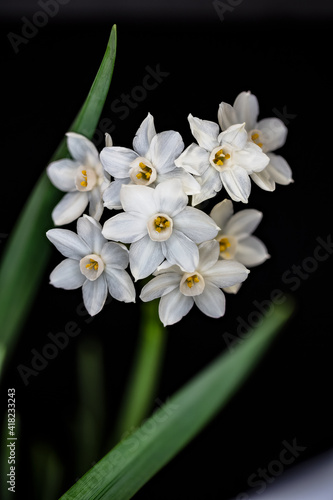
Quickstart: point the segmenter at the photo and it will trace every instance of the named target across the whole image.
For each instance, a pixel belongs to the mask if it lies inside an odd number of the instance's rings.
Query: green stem
[[[166,330],[161,323],[158,316],[158,299],[147,303],[142,302],[141,307],[141,318],[138,347],[129,377],[127,387],[112,440],[113,445],[121,439],[127,433],[140,425],[143,418],[147,416],[152,406],[152,402],[158,382],[161,369],[161,363],[164,351],[166,334]]]

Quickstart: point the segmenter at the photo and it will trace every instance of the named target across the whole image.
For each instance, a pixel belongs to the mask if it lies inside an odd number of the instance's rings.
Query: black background
[[[330,36],[331,18],[300,11],[278,13],[277,2],[272,15],[253,9],[245,2],[220,19],[212,4],[208,2],[202,18],[184,11],[182,16],[162,15],[133,18],[130,11],[113,16],[111,8],[89,22],[87,16],[55,17],[15,53],[7,37],[8,32],[21,33],[23,14],[32,19],[33,12],[14,15],[2,23],[4,51],[2,134],[3,142],[1,233],[9,235],[26,199],[85,98],[104,52],[112,24],[118,25],[118,49],[113,79],[102,117],[111,120],[114,144],[130,147],[136,130],[149,111],[154,116],[157,132],[172,129],[181,132],[186,146],[193,141],[186,118],[189,113],[215,122],[220,101],[232,103],[240,91],[250,90],[259,98],[261,118],[284,114],[288,131],[287,141],[281,152],[291,166],[295,182],[268,194],[253,184],[248,207],[263,210],[264,217],[256,233],[267,245],[271,258],[262,266],[254,268],[237,296],[227,296],[226,317],[215,321],[194,310],[179,323],[167,329],[167,345],[156,397],[164,401],[226,348],[224,332],[237,332],[240,317],[246,320],[255,309],[254,302],[268,300],[273,289],[292,294],[296,301],[296,310],[292,319],[280,334],[258,367],[230,403],[187,447],[136,494],[135,498],[217,499],[226,500],[247,489],[249,476],[279,457],[284,440],[296,442],[307,448],[296,461],[300,463],[332,447],[332,346],[331,282],[332,256],[318,263],[316,270],[308,270],[320,237],[325,241],[331,236],[332,191],[331,122]],[[108,430],[112,427],[138,337],[139,305],[112,302],[92,321],[76,308],[82,303],[81,291],[56,290],[48,284],[48,275],[63,257],[54,250],[39,290],[2,384],[2,390],[15,386],[20,417],[20,466],[17,472],[18,497],[44,498],[34,489],[35,474],[32,450],[36,444],[51,447],[65,468],[57,495],[62,493],[108,450],[103,448],[81,469],[74,465],[76,445],[73,436],[78,406],[77,355],[81,343],[92,342],[92,349],[102,345],[105,377],[105,421]],[[61,332],[69,321],[76,321],[82,332],[36,377],[32,376],[26,387],[16,369],[19,364],[30,365],[32,348],[41,350],[47,341],[47,334]],[[157,67],[169,75],[123,118],[111,105],[142,83],[149,67]],[[294,275],[293,266],[300,266],[306,278],[290,281],[282,277]],[[226,194],[221,192],[212,203],[206,205],[207,211]],[[102,148],[100,132],[95,137],[97,147]],[[1,252],[7,243],[5,236],[1,244]],[[247,208],[236,203],[235,210]],[[107,210],[102,220],[113,214]]]

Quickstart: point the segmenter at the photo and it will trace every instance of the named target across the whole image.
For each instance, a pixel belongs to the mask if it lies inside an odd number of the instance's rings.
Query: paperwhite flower
[[[156,134],[153,117],[149,112],[137,132],[133,142],[134,150],[123,147],[106,147],[101,151],[100,158],[105,170],[115,179],[106,190],[103,197],[105,206],[110,209],[121,209],[120,192],[122,185],[134,184],[154,187],[161,182],[170,179],[178,178],[182,183],[185,193],[189,195],[200,191],[200,186],[194,178],[182,168],[178,168],[174,162],[184,148],[184,143],[179,133],[171,130]]]
[[[215,239],[219,242],[220,248],[220,258],[227,260],[236,260],[248,267],[256,266],[262,263],[270,257],[265,246],[261,240],[251,234],[256,229],[262,218],[262,212],[254,209],[246,209],[234,214],[233,205],[230,200],[225,199],[213,207],[210,216],[221,229]]]
[[[56,206],[52,213],[52,218],[55,225],[62,225],[70,223],[79,217],[84,211],[89,203],[89,215],[99,220],[103,212],[103,204],[102,197],[104,189],[111,183],[107,174],[106,176],[100,162],[98,151],[92,142],[82,135],[71,132],[67,134],[67,145],[73,159],[64,159],[53,162],[47,166],[47,174],[53,184],[59,189],[67,193]]]
[[[144,302],[161,297],[159,305],[159,316],[164,326],[173,324],[177,322],[190,311],[194,303],[205,315],[215,318],[223,316],[225,312],[225,296],[220,288],[229,287],[244,281],[250,271],[240,262],[219,260],[219,246],[216,239],[199,244],[199,260],[195,270],[191,272],[185,272],[177,266],[170,266],[163,264],[157,271],[154,278],[143,287],[140,297]]]
[[[219,127],[217,123],[193,117],[190,113],[188,117],[192,133],[199,145],[192,143],[180,156],[175,162],[177,166],[182,167],[189,172],[199,176],[198,180],[201,186],[201,192],[192,196],[192,205],[196,205],[205,200],[214,197],[224,186],[231,198],[236,201],[247,203],[251,188],[249,175],[265,168],[269,161],[268,157],[263,153],[260,147],[249,141],[243,124],[233,125],[223,132],[219,134]]]
[[[260,172],[255,172],[251,174],[252,180],[261,188],[268,191],[273,191],[275,188],[275,183],[286,185],[293,182],[291,170],[284,157],[271,153],[285,144],[287,133],[287,128],[279,118],[275,117],[263,119],[258,122],[259,106],[257,98],[250,92],[240,92],[232,106],[224,102],[220,104],[218,112],[218,121],[223,131],[232,125],[241,122],[245,122],[245,127],[248,133],[248,138],[256,144],[261,147],[263,152],[266,153],[270,161],[266,168]]]
[[[126,247],[117,243],[107,241],[101,233],[101,225],[91,217],[85,215],[77,220],[77,234],[67,229],[51,229],[46,234],[48,238],[66,258],[53,271],[50,276],[50,283],[57,288],[72,289],[82,287],[84,305],[91,316],[96,315],[103,307],[109,290],[110,295],[117,300],[127,302],[135,302],[135,289],[132,281],[125,269],[128,265],[128,251]]]
[[[165,181],[157,185],[155,189],[147,186],[124,185],[121,190],[120,197],[124,212],[116,215],[105,222],[102,233],[106,238],[131,244],[129,255],[131,271],[136,280],[146,277],[153,273],[165,257],[171,264],[176,264],[190,272],[195,270],[198,263],[199,256],[197,244],[215,237],[219,228],[209,216],[200,210],[187,206],[188,198],[183,189],[179,179]]]

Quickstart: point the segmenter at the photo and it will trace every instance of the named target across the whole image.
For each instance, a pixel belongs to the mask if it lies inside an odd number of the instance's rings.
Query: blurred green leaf
[[[7,243],[0,267],[0,322],[1,326],[0,341],[0,374],[17,341],[19,330],[27,316],[50,255],[51,246],[45,235],[46,231],[53,226],[51,215],[52,210],[63,194],[52,185],[44,170],[23,209]],[[112,77],[116,53],[116,24],[112,29],[104,57],[88,95],[81,109],[69,130],[82,134],[89,138],[92,138],[106,99]],[[59,146],[50,161],[54,161],[68,156],[65,138]]]
[[[206,368],[197,375],[180,390],[163,406],[156,411],[142,426],[121,442],[104,457],[71,488],[60,499],[69,500],[78,499],[82,500],[101,499],[124,500],[130,499],[142,486],[182,449],[222,408],[246,379],[272,341],[276,333],[290,316],[293,310],[293,302],[286,300],[284,304],[276,307],[249,336],[233,349],[222,354]]]

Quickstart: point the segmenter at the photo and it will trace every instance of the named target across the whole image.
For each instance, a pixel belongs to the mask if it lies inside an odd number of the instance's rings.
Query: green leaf
[[[14,348],[19,334],[19,330],[28,314],[51,251],[51,246],[45,235],[46,231],[53,226],[51,215],[52,210],[63,194],[52,185],[44,171],[37,182],[27,202],[24,207],[7,243],[0,267],[0,322],[1,326],[0,341],[0,375],[5,361],[6,361]],[[69,130],[82,134],[91,139],[95,130],[107,96],[112,77],[116,52],[116,24],[112,29],[104,57],[88,95],[81,109]],[[50,161],[54,161],[68,156],[68,152],[65,139],[60,144]]]
[[[183,448],[221,409],[246,379],[272,341],[276,333],[292,314],[293,302],[287,299],[283,305],[275,307],[272,314],[264,319],[259,327],[253,330],[249,337],[232,350],[225,352],[175,394],[165,405],[160,408],[138,429],[114,448],[89,471],[66,493],[62,496],[60,500],[93,500],[101,499],[126,500],[130,498],[155,474]]]

